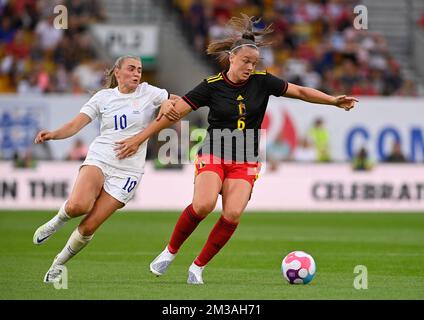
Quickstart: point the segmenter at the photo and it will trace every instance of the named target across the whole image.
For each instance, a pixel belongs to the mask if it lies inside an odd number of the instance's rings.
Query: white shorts
[[[103,174],[105,179],[103,187],[106,192],[114,198],[119,201],[126,205],[134,196],[143,174],[127,171],[121,170],[110,166],[104,162],[92,159],[88,159],[83,162],[80,167],[81,168],[86,165],[92,165],[100,168]]]

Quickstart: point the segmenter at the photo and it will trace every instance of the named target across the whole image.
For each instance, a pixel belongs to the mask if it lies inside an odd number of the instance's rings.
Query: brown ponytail
[[[227,68],[229,65],[229,53],[237,53],[241,46],[250,45],[256,48],[270,45],[272,41],[264,39],[273,32],[272,26],[267,26],[264,30],[258,31],[253,31],[254,27],[254,24],[260,21],[260,19],[254,20],[253,17],[250,17],[242,13],[240,18],[236,17],[232,17],[228,23],[228,26],[241,35],[236,35],[223,39],[212,41],[207,48],[207,54],[216,56],[217,59],[220,64]],[[256,39],[260,36],[260,40]]]

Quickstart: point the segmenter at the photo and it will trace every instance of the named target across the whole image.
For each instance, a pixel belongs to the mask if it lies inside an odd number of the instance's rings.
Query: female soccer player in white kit
[[[92,238],[94,233],[102,223],[118,209],[123,207],[134,195],[142,176],[146,157],[147,141],[140,148],[136,154],[120,161],[115,155],[115,142],[133,136],[148,126],[155,116],[157,109],[161,106],[157,120],[164,115],[171,120],[179,120],[179,114],[174,109],[175,101],[179,96],[169,95],[166,90],[152,86],[145,82],[141,83],[141,60],[137,57],[125,56],[117,59],[113,67],[109,72],[106,87],[95,94],[82,108],[80,112],[74,119],[57,130],[51,132],[46,130],[39,132],[35,139],[35,143],[41,143],[45,141],[63,139],[73,136],[94,119],[98,118],[101,124],[100,134],[91,144],[86,158],[80,168],[79,173],[70,196],[61,207],[57,215],[36,230],[33,239],[34,244],[38,245],[43,243],[70,219],[82,215],[86,215],[77,228],[74,230],[64,248],[55,258],[44,278],[44,282],[56,282],[60,280],[64,264],[85,247]]]

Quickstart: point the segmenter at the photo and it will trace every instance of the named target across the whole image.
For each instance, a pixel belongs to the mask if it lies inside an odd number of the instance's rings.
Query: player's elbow
[[[291,98],[303,100],[307,99],[308,95],[308,89],[310,88],[300,86],[293,84],[289,83],[288,88],[286,92],[285,96]]]
[[[298,99],[306,101],[310,98],[311,94],[311,88],[299,86],[298,89],[298,94],[297,92]]]

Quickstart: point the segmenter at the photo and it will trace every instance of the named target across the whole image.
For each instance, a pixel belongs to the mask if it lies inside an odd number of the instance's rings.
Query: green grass
[[[148,270],[149,262],[165,247],[179,213],[154,213],[120,212],[111,217],[97,233],[90,245],[68,263],[69,278],[67,290],[56,290],[53,286],[43,283],[42,279],[53,258],[63,247],[68,237],[80,219],[73,220],[42,246],[34,246],[31,241],[34,230],[52,216],[53,212],[17,212],[0,212],[0,299],[237,299],[424,299],[424,214],[397,213],[375,214],[349,213],[345,214],[317,213],[246,213],[234,236],[224,249],[210,263],[204,273],[205,286],[190,286],[186,284],[187,269],[202,247],[218,216],[215,212],[205,220],[181,248],[179,255],[165,276],[156,278]],[[280,275],[280,263],[285,254],[294,250],[304,250],[315,258],[317,265],[317,275],[310,284],[303,286],[289,285]],[[353,286],[354,276],[353,270],[356,265],[365,265],[368,269],[368,290],[356,290]]]

